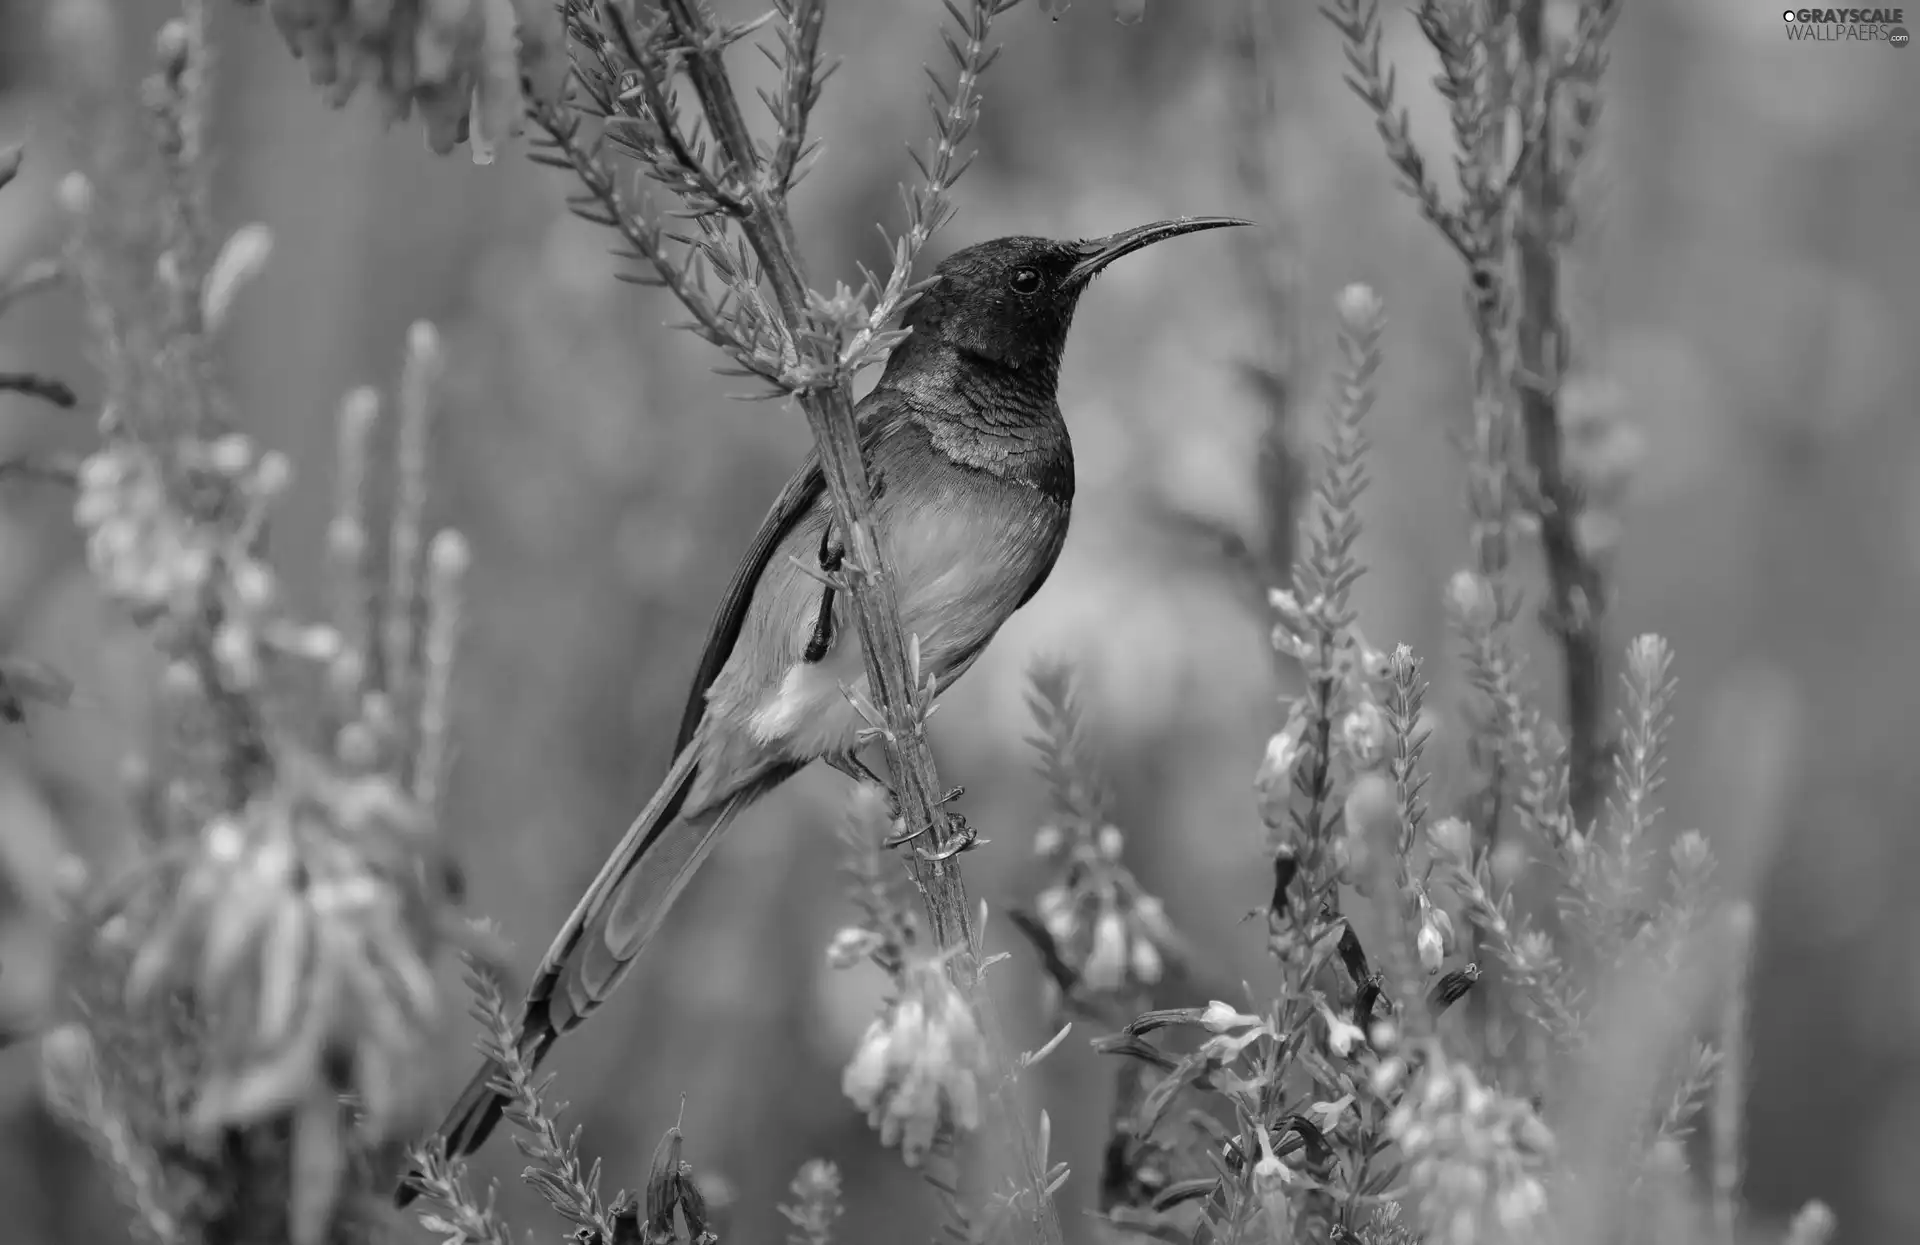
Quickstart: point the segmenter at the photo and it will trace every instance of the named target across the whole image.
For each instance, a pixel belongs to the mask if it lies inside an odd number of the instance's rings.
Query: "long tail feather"
[[[578,1025],[608,998],[659,928],[668,911],[752,792],[743,793],[685,820],[677,820],[696,770],[695,747],[685,748],[646,807],[633,822],[559,932],[536,973],[522,1015],[517,1043],[525,1061],[537,1067],[560,1035]],[[477,1150],[500,1122],[509,1101],[494,1089],[502,1070],[491,1061],[473,1076],[438,1131],[449,1157],[462,1158]],[[409,1179],[396,1191],[396,1204],[405,1207],[417,1196]]]

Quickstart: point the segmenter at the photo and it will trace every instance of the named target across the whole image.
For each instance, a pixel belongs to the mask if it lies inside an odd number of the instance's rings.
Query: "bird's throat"
[[[933,450],[954,463],[1036,489],[1061,505],[1070,504],[1073,490],[1073,459],[1069,434],[1056,399],[1057,368],[1017,369],[999,366],[953,352],[929,365],[886,376],[881,386],[894,392],[913,421],[927,431]]]

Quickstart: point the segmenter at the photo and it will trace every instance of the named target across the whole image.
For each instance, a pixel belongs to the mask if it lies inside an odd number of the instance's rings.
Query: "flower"
[[[1308,1109],[1307,1114],[1322,1132],[1330,1134],[1336,1129],[1340,1121],[1352,1106],[1354,1101],[1354,1094],[1348,1093],[1335,1100],[1315,1102]]]
[[[1387,1130],[1403,1151],[1411,1189],[1424,1204],[1425,1219],[1439,1230],[1429,1238],[1437,1245],[1515,1245],[1537,1239],[1548,1201],[1544,1178],[1553,1147],[1552,1135],[1527,1103],[1482,1084],[1469,1067],[1451,1062],[1436,1049],[1416,1082],[1388,1117]]]
[[[1290,720],[1267,741],[1267,752],[1260,760],[1260,770],[1254,771],[1254,793],[1260,796],[1261,810],[1268,820],[1277,820],[1283,813],[1286,803],[1294,790],[1294,770],[1300,769],[1300,761],[1307,751],[1299,743],[1307,723],[1302,720]]]
[[[1330,1051],[1339,1058],[1349,1058],[1356,1047],[1365,1047],[1366,1035],[1358,1026],[1333,1013],[1323,1002],[1317,1008],[1327,1028],[1327,1044]]]
[[[1425,894],[1419,896],[1420,919],[1416,940],[1416,951],[1422,965],[1429,973],[1438,973],[1453,942],[1453,929],[1451,918],[1444,910],[1434,907]]]
[[[968,1132],[980,1124],[979,1078],[985,1065],[985,1045],[971,1007],[949,979],[939,959],[927,958],[908,965],[900,976],[900,993],[868,1027],[843,1075],[842,1090],[879,1132],[884,1146],[899,1146],[909,1167],[920,1164],[942,1125]]]
[[[1202,1013],[1201,1024],[1213,1033],[1224,1033],[1262,1023],[1258,1017],[1242,1013],[1223,1001],[1213,999]]]
[[[1376,703],[1367,699],[1343,716],[1340,725],[1341,741],[1357,768],[1365,770],[1377,768],[1385,761],[1391,737],[1391,730],[1385,714]]]
[[[1427,835],[1435,851],[1452,861],[1465,862],[1471,850],[1472,838],[1471,829],[1464,820],[1456,816],[1449,816],[1429,825]]]
[[[830,942],[827,951],[828,962],[834,967],[841,969],[851,968],[869,957],[884,941],[878,933],[868,929],[851,926],[840,929]]]
[[[1383,305],[1378,293],[1371,287],[1363,283],[1352,283],[1343,288],[1338,297],[1337,307],[1340,317],[1350,329],[1360,330],[1373,327],[1382,315]]]
[[[1079,914],[1071,891],[1065,885],[1052,885],[1041,891],[1036,898],[1036,908],[1043,925],[1056,944],[1065,945],[1072,940],[1080,925]]]
[[[1491,586],[1485,578],[1472,570],[1462,569],[1455,572],[1447,583],[1446,596],[1449,604],[1462,621],[1470,624],[1485,625],[1491,618],[1494,602]]]

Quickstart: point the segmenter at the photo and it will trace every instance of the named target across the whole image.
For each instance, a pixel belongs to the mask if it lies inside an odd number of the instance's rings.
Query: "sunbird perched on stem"
[[[863,454],[874,482],[876,524],[891,553],[904,632],[918,639],[921,666],[945,689],[972,665],[1003,624],[1043,586],[1066,540],[1075,482],[1071,442],[1056,397],[1067,334],[1081,293],[1108,264],[1145,246],[1195,231],[1250,222],[1220,216],[1152,223],[1087,242],[1009,236],[962,249],[937,266],[932,284],[902,319],[911,334],[893,350],[879,382],[857,407]],[[862,780],[874,777],[856,757],[861,720],[842,688],[866,693],[863,655],[843,597],[830,585],[844,558],[816,450],[780,492],[732,578],[713,620],[668,773],[564,924],[534,976],[519,1024],[520,1051],[534,1064],[608,999],[739,810],[818,758]],[[480,1146],[500,1120],[506,1100],[492,1088],[499,1070],[489,1064],[472,1079],[440,1129],[450,1157],[466,1156]]]

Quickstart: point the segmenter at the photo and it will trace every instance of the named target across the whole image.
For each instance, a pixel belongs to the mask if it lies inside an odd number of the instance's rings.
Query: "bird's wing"
[[[691,741],[707,708],[707,694],[732,654],[755,591],[773,555],[793,527],[816,506],[825,502],[825,483],[817,448],[809,448],[805,457],[779,493],[735,571],[715,613],[674,744],[676,753],[683,751]],[[863,452],[870,452],[896,412],[892,405],[869,398],[858,409]]]
[[[708,691],[732,654],[755,590],[772,557],[787,534],[824,497],[824,478],[817,449],[812,448],[777,496],[723,594],[712,621],[675,742],[676,754],[689,745],[706,711]]]

